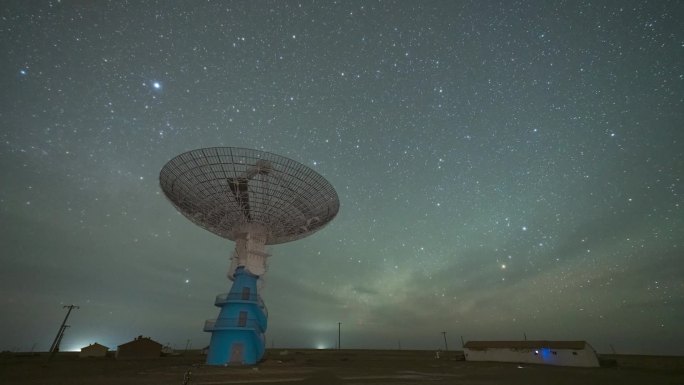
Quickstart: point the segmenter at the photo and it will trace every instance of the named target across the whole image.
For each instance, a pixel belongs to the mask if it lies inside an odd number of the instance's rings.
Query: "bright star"
[[[161,89],[161,83],[157,81],[156,80],[153,84],[153,88],[157,89]]]

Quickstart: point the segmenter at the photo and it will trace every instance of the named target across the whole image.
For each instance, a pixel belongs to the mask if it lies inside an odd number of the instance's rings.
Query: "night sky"
[[[337,189],[341,212],[328,226],[306,239],[273,247],[262,295],[269,309],[268,347],[336,347],[338,322],[342,322],[342,348],[443,348],[442,332],[446,330],[450,348],[460,348],[460,339],[585,339],[601,352],[667,354],[684,354],[684,67],[684,3],[680,1],[168,1],[14,0],[0,4],[0,350],[48,350],[66,312],[61,306],[76,303],[61,348],[68,351],[98,342],[113,348],[141,334],[177,348],[207,346],[210,334],[201,331],[205,320],[218,316],[213,297],[229,289],[226,273],[234,244],[195,225],[177,212],[159,189],[159,171],[168,160],[185,151],[212,146],[250,147],[283,155],[315,169]]]

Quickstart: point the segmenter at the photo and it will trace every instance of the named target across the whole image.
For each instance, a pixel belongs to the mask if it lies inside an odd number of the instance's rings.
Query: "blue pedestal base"
[[[211,365],[250,365],[255,364],[262,359],[265,351],[265,333],[267,326],[267,311],[257,292],[256,283],[259,277],[250,273],[243,267],[238,267],[235,272],[235,279],[229,293],[217,295],[215,305],[221,308],[218,318],[214,320],[208,320],[203,330],[212,333],[206,364]]]

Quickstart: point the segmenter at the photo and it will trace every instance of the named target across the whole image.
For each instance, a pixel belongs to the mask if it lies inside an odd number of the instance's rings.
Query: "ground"
[[[1,353],[0,358],[0,383],[6,385],[112,384],[141,385],[187,384],[202,385],[279,383],[294,384],[329,385],[339,384],[350,385],[373,384],[401,385],[416,384],[436,385],[457,384],[471,385],[508,384],[684,384],[684,357],[615,355],[607,357],[614,365],[600,368],[576,368],[504,363],[484,363],[464,362],[459,352],[449,352],[436,359],[435,352],[425,351],[321,350],[290,349],[286,350],[268,350],[264,361],[257,365],[248,367],[215,367],[203,365],[204,357],[197,352],[189,352],[183,355],[153,359],[120,361],[112,358],[78,358],[77,354],[62,353],[50,360],[44,355]],[[189,371],[190,380],[184,383],[184,378]]]

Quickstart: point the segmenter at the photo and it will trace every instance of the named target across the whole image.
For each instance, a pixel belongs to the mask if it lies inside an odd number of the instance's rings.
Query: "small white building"
[[[584,367],[599,367],[599,361],[595,350],[585,341],[529,341],[468,341],[463,347],[466,361],[479,361],[506,362]]]

